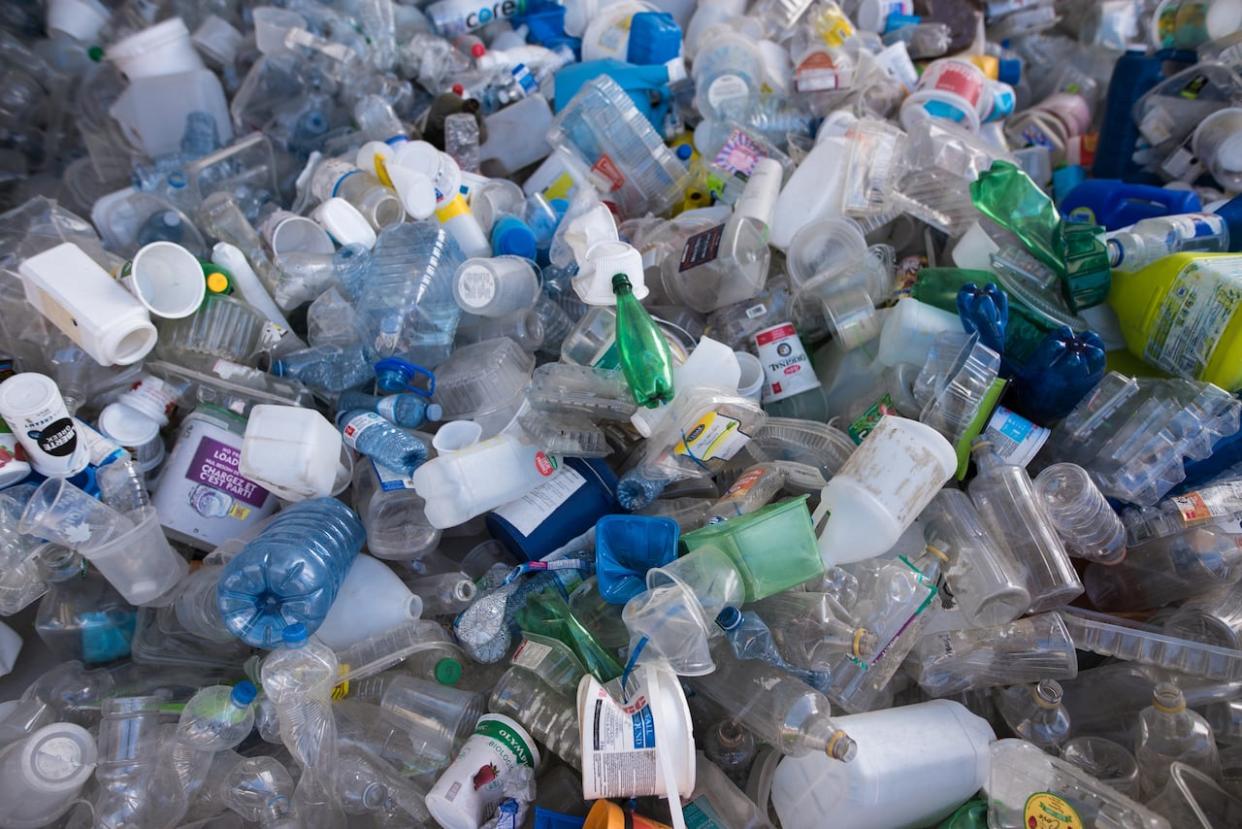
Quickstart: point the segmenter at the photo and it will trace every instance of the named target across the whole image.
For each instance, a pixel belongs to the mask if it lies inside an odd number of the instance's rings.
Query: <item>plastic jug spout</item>
[[[443,454],[462,451],[478,443],[482,435],[482,427],[474,421],[453,421],[443,425],[436,433],[431,443],[438,453]]]

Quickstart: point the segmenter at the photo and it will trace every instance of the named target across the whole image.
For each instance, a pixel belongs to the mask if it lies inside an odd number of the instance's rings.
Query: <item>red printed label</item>
[[[541,476],[546,477],[551,476],[556,469],[556,465],[554,461],[548,457],[543,451],[537,453],[535,459],[535,463],[537,470]]]
[[[972,65],[958,62],[949,62],[942,65],[934,84],[933,89],[947,92],[958,95],[970,102],[972,106],[977,106],[982,93],[982,73]]]
[[[610,157],[606,154],[601,154],[598,160],[592,168],[592,170],[607,180],[610,184],[610,192],[614,192],[622,187],[625,181],[625,177]]]

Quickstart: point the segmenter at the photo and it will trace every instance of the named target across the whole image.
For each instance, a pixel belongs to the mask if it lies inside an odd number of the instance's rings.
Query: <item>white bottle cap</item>
[[[350,203],[339,197],[334,197],[325,201],[312,212],[312,218],[317,222],[341,245],[359,244],[368,249],[372,248],[377,240],[376,233],[364,216]]]
[[[408,215],[415,220],[426,220],[434,214],[436,207],[436,191],[430,178],[422,173],[396,165],[392,165],[387,168],[387,173]]]
[[[159,438],[159,423],[127,405],[118,402],[107,405],[100,413],[97,424],[99,429],[104,435],[127,449],[141,447]]]

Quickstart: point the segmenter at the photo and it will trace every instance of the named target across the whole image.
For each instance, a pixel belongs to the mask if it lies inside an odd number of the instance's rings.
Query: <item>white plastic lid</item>
[[[377,240],[376,233],[364,216],[350,203],[340,197],[334,197],[325,201],[312,212],[312,218],[317,222],[341,245],[359,244],[368,249],[372,248]]]
[[[436,207],[436,191],[431,179],[422,173],[393,164],[387,167],[387,172],[407,214],[415,220],[426,220],[434,214]]]
[[[96,0],[49,0],[46,20],[47,28],[51,31],[59,31],[71,36],[82,43],[90,43],[95,39],[99,31],[108,21],[111,14],[110,10]]]
[[[107,437],[127,448],[143,446],[159,437],[159,424],[142,413],[121,403],[111,403],[100,412],[97,425],[100,431]]]
[[[56,723],[44,727],[33,733],[22,745],[22,767],[24,774],[24,782],[36,792],[62,792],[75,791],[85,783],[93,771],[97,755],[96,744],[90,734],[80,726],[68,723]]]

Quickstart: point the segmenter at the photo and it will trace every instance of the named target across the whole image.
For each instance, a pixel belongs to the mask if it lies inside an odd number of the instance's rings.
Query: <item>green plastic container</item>
[[[824,567],[818,548],[807,503],[808,495],[769,505],[755,512],[716,524],[709,525],[683,536],[683,541],[690,552],[702,547],[713,546],[728,555],[739,571],[745,588],[745,601],[749,603],[781,592],[822,574]]]

